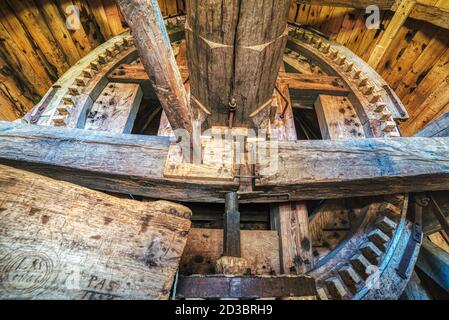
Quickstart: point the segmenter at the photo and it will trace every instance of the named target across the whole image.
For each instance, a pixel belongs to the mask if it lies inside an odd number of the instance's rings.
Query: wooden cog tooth
[[[354,295],[357,291],[357,287],[362,280],[353,267],[348,265],[341,268],[338,272],[345,285],[349,288]]]
[[[386,132],[384,133],[388,133],[390,132],[396,128],[396,125],[394,121],[384,121],[386,122],[382,122],[381,127],[381,131]]]
[[[401,212],[401,208],[391,203],[384,203],[381,208],[382,212],[386,213],[387,214],[399,216]]]
[[[132,36],[128,35],[129,36],[125,36],[124,39],[123,37],[125,45],[128,46],[132,46],[134,44],[134,40]]]
[[[98,62],[99,60],[100,64],[105,64],[109,61],[109,57],[105,54],[100,54],[98,57]]]
[[[95,74],[94,70],[90,68],[87,68],[82,71],[82,75],[86,78],[87,78],[91,79]]]
[[[346,57],[342,55],[338,55],[337,62],[338,65],[343,66],[346,60]]]
[[[87,85],[88,81],[86,78],[82,77],[78,77],[74,79],[76,80],[75,81],[77,85],[83,87]]]
[[[75,96],[80,94],[80,92],[78,86],[74,85],[73,85],[69,87],[68,90],[71,95]]]
[[[373,94],[370,98],[370,103],[375,103],[381,100],[381,96],[378,94]]]
[[[66,105],[73,105],[75,104],[74,101],[73,97],[71,95],[67,95],[63,97],[63,103]]]
[[[353,267],[357,272],[361,278],[365,280],[368,278],[369,274],[369,269],[373,266],[361,253],[356,255],[351,258],[351,264]]]
[[[64,105],[59,105],[57,108],[58,113],[61,115],[66,116],[70,114],[72,110],[72,107],[68,105],[66,105],[62,104]]]
[[[374,88],[373,86],[368,84],[366,90],[364,92],[365,95],[370,95],[374,92]]]
[[[101,69],[101,65],[100,65],[99,61],[92,61],[90,64],[90,66],[93,70],[98,71]]]
[[[363,87],[367,85],[368,81],[368,78],[366,77],[362,77],[364,78],[361,78],[359,83],[359,87]]]
[[[331,278],[330,278],[325,281],[327,290],[333,299],[337,299],[341,300],[349,295],[346,289],[341,281],[338,277],[333,277]]]
[[[376,226],[382,231],[386,234],[391,237],[393,233],[397,226],[397,223],[393,221],[393,220],[386,216],[383,216],[376,221]]]
[[[347,72],[351,72],[353,70],[354,64],[353,62],[348,62],[345,70]]]
[[[66,126],[67,124],[67,118],[64,116],[54,116],[52,119],[53,125],[56,126]]]
[[[383,112],[387,107],[386,103],[382,102],[377,102],[374,106],[374,111],[378,113]]]
[[[117,41],[114,45],[117,51],[118,50],[120,52],[122,52],[124,49],[124,41],[122,40],[118,40],[120,41]]]
[[[329,57],[333,60],[337,59],[338,56],[338,52],[332,49],[331,49],[329,53]]]
[[[386,108],[384,108],[382,112],[379,113],[379,120],[382,121],[389,121],[387,120],[391,119],[392,115],[390,111]]]
[[[110,47],[112,48],[107,48],[106,51],[106,55],[110,58],[114,58],[118,53],[114,47]]]
[[[364,244],[363,244],[361,248],[360,249],[362,253],[372,264],[376,265],[378,264],[378,260],[382,254],[382,252],[374,243],[368,242]]]
[[[319,50],[321,47],[323,43],[321,39],[318,39],[318,40],[315,45],[315,47]]]
[[[381,230],[379,229],[375,229],[368,234],[368,239],[372,242],[380,249],[384,251],[386,250],[386,244],[390,241],[390,237]]]

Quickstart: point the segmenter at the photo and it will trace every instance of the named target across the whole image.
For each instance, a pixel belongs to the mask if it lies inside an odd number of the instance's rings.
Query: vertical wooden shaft
[[[291,0],[266,1],[254,0],[189,0],[186,30],[186,37],[191,89],[191,103],[195,119],[202,120],[205,128],[213,126],[228,126],[232,117],[232,126],[241,126],[257,128],[270,117],[271,99],[286,43],[287,19]]]
[[[137,48],[146,71],[148,73],[150,80],[173,130],[180,129],[186,129],[190,135],[192,132],[192,120],[190,108],[185,89],[182,82],[181,76],[174,57],[168,36],[160,9],[156,0],[116,0],[120,7],[124,17],[130,27],[135,40],[135,44]]]
[[[224,233],[223,252],[223,256],[237,257],[241,257],[240,246],[240,214],[238,210],[238,196],[236,192],[231,192],[226,194],[225,204],[224,225]]]

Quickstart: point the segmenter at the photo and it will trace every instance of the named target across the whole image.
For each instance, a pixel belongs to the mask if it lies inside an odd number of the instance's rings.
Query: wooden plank
[[[131,133],[133,128],[143,95],[141,88],[139,84],[109,83],[94,103],[87,117],[85,128],[87,130],[92,130],[107,131],[115,133]]]
[[[280,72],[279,77],[280,82],[288,86],[290,89],[299,91],[299,93],[304,94],[317,94],[340,95],[347,96],[350,92],[349,88],[339,77],[322,75],[308,75],[297,73],[290,73]]]
[[[449,135],[449,112],[439,118],[433,121],[417,133],[414,135],[417,137],[448,137]]]
[[[18,167],[22,166],[32,171],[92,188],[111,192],[140,195],[158,199],[182,199],[195,202],[224,202],[224,192],[237,191],[238,185],[232,181],[222,181],[216,182],[200,179],[195,182],[188,180],[174,180],[164,177],[164,166],[168,153],[170,142],[168,138],[136,135],[129,135],[117,134],[100,131],[89,131],[78,129],[47,127],[27,125],[16,123],[0,122],[0,162],[7,163]]]
[[[216,271],[216,264],[223,253],[223,242],[224,234],[222,229],[191,228],[186,246],[180,264],[180,273],[184,275],[197,274],[214,274]],[[280,270],[279,257],[279,239],[276,231],[256,230],[241,230],[241,257],[245,259],[251,274],[258,275],[262,275],[279,274]]]
[[[260,162],[258,168],[261,179],[256,181],[255,190],[271,192],[288,193],[291,199],[322,199],[343,197],[344,193],[347,197],[380,194],[391,194],[423,190],[444,190],[448,188],[449,178],[449,167],[447,163],[449,155],[449,138],[396,138],[394,139],[370,139],[281,142],[278,143],[278,160],[276,168],[272,158],[271,163]],[[264,154],[269,154],[268,146],[258,151]]]
[[[285,274],[298,274],[305,273],[313,268],[314,262],[309,232],[309,220],[307,207],[305,202],[296,202],[294,203],[285,203],[270,206],[270,214],[274,221],[279,234],[279,240],[281,272]],[[289,85],[278,78],[277,106],[277,110],[273,127],[275,130],[277,138],[282,141],[289,141],[296,140],[297,136],[289,90]],[[283,64],[280,69],[281,75],[285,70]],[[280,116],[284,112],[283,118]],[[285,100],[281,97],[284,96]]]
[[[307,207],[305,202],[292,202],[271,207],[272,213],[277,220],[281,252],[281,273],[286,274],[302,274],[313,268],[314,262],[312,251],[312,244],[309,232],[309,220]]]
[[[383,58],[386,52],[392,43],[394,38],[405,22],[407,18],[412,10],[416,2],[415,0],[401,0],[401,2],[386,30],[381,39],[375,48],[368,60],[368,64],[375,69],[378,67],[380,62]]]
[[[449,8],[445,8],[439,7],[432,5],[428,5],[421,3],[418,2],[410,13],[410,17],[419,20],[425,21],[446,29],[449,29]]]
[[[347,98],[327,95],[320,95],[315,103],[315,109],[320,127],[321,132],[323,139],[333,139],[364,138],[365,136],[362,125],[356,113],[355,109]]]
[[[185,89],[178,69],[164,22],[159,7],[155,1],[149,2],[144,2],[137,0],[117,0],[118,3],[127,22],[131,29],[135,40],[135,44],[138,50],[145,69],[150,76],[150,80],[162,106],[173,129],[185,129],[191,136],[192,132],[192,123],[191,112]],[[140,13],[137,17],[133,14],[136,12]]]
[[[54,180],[24,171],[0,165],[0,265],[2,272],[2,285],[0,289],[0,298],[8,299],[168,299],[173,280],[186,243],[189,230],[191,211],[184,206],[163,201],[148,203],[121,199],[64,182]]]

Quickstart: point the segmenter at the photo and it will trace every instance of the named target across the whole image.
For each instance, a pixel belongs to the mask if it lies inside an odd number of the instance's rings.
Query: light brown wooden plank
[[[137,115],[143,95],[141,88],[139,84],[109,83],[96,100],[93,105],[86,120],[85,129],[88,130],[92,130],[107,131],[115,133],[131,133],[134,125],[134,121]]]
[[[64,182],[54,180],[24,171],[0,165],[0,265],[2,272],[2,285],[0,289],[0,298],[6,299],[168,299],[173,280],[187,240],[190,224],[191,211],[184,206],[163,201],[148,203],[121,199]]]

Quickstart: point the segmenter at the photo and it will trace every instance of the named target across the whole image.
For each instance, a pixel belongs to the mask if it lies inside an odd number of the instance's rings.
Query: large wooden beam
[[[322,199],[380,194],[391,194],[424,190],[446,190],[449,186],[449,138],[397,138],[393,139],[372,139],[278,142],[278,158],[277,168],[272,159],[270,164],[262,162],[259,166],[259,174],[263,177],[256,181],[255,190],[288,194],[293,199]],[[268,150],[262,149],[260,154],[268,154]]]
[[[290,0],[269,1],[249,0],[211,0],[207,1],[191,0],[189,4],[186,27],[186,37],[191,88],[191,101],[195,119],[205,120],[205,127],[218,126],[228,126],[230,120],[234,126],[248,126],[258,128],[262,122],[268,118],[271,99],[287,38],[287,18],[291,2]],[[232,100],[235,99],[235,108]]]
[[[145,69],[150,77],[150,80],[173,129],[186,129],[191,135],[192,131],[192,121],[191,112],[185,89],[173,54],[171,45],[157,1],[125,0],[116,0],[119,5],[126,20],[132,31],[138,51]]]
[[[241,196],[241,202],[277,202],[292,200],[323,199],[369,195],[439,190],[449,190],[449,138],[397,138],[393,139],[367,139],[351,140],[278,142],[278,149],[265,150],[269,146],[259,145],[260,154],[275,153],[271,161],[278,162],[278,169],[270,173],[263,162],[258,167],[261,180],[256,180],[255,193]],[[76,129],[53,128],[5,122],[0,122],[0,163],[8,164],[101,190],[135,194],[161,199],[208,202],[223,202],[225,192],[237,191],[238,184],[226,178],[219,179],[216,172],[215,180],[199,177],[193,179],[171,179],[164,176],[164,168],[169,148],[169,138],[116,134]],[[196,170],[206,171],[208,166],[193,166],[186,176]]]
[[[102,299],[168,299],[175,274],[185,247],[190,226],[191,210],[178,204],[161,201],[147,203],[119,198],[64,182],[5,166],[0,165],[0,266],[1,274],[0,299],[83,299],[87,300]]]
[[[0,162],[22,168],[52,177],[68,181],[91,188],[119,193],[140,195],[158,199],[183,199],[187,201],[224,202],[224,192],[236,191],[239,186],[232,182],[190,181],[169,179],[164,177],[164,168],[171,140],[167,137],[118,134],[99,131],[91,131],[76,129],[47,127],[6,122],[0,122]]]

